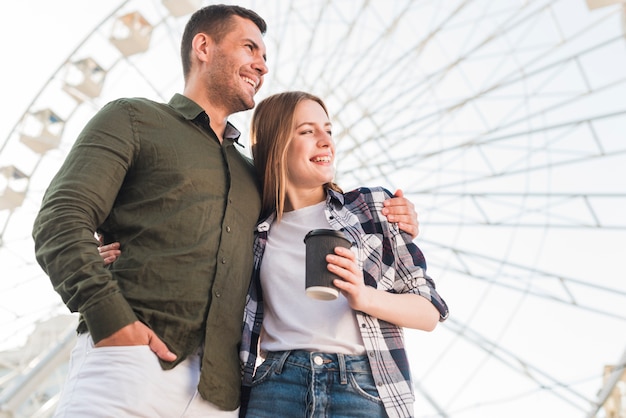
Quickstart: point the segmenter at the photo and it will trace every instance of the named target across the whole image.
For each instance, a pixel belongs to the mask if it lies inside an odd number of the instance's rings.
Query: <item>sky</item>
[[[79,41],[110,12],[115,2],[93,2],[82,0],[22,0],[4,4],[0,17],[0,55],[3,63],[0,80],[0,91],[4,96],[0,103],[0,141],[4,140],[17,121],[29,106],[34,97],[74,49]],[[497,347],[493,347],[493,352],[470,353],[474,355],[495,358],[497,354],[504,357],[503,362],[522,362],[529,359],[542,366],[551,363],[575,364],[575,356],[581,353],[590,356],[595,352],[603,352],[604,361],[616,360],[623,349],[623,342],[616,344],[616,339],[611,337],[606,333],[599,336],[606,338],[595,341],[586,341],[584,337],[576,339],[570,337],[580,332],[581,327],[594,328],[610,327],[616,324],[615,332],[622,332],[624,322],[607,320],[579,309],[572,309],[565,312],[577,321],[565,322],[561,316],[544,315],[551,306],[548,300],[535,304],[524,303],[536,289],[531,279],[531,272],[523,272],[529,276],[528,287],[529,293],[513,292],[517,297],[514,301],[515,306],[503,306],[492,302],[505,299],[507,288],[496,290],[490,287],[470,286],[466,283],[452,282],[450,273],[441,278],[442,292],[450,296],[446,300],[453,306],[454,320],[468,320],[478,324],[483,316],[492,315],[491,324],[497,332],[485,335],[496,341],[510,339],[512,347],[518,347],[523,354],[516,358],[506,358],[507,352],[497,351]],[[455,228],[456,203],[448,200],[444,193],[433,198],[433,207],[440,209],[437,213],[427,205],[421,204],[420,218],[422,225],[422,243],[428,249],[427,258],[436,261],[429,266],[450,265],[461,270],[470,267],[464,264],[469,260],[462,259],[463,251],[473,251],[486,256],[493,256],[497,260],[500,254],[510,254],[510,260],[525,266],[536,267],[539,272],[549,259],[562,263],[567,266],[566,270],[558,271],[568,277],[579,277],[593,282],[610,283],[610,278],[625,279],[622,273],[603,273],[602,266],[610,266],[612,271],[616,271],[616,261],[624,252],[623,241],[615,240],[616,246],[601,240],[594,242],[596,235],[590,234],[581,239],[577,232],[564,229],[558,239],[554,238],[556,228],[548,232],[537,229],[530,231],[519,228],[513,230],[509,241],[504,242],[495,249],[487,244],[503,238],[494,230],[475,228]],[[600,166],[593,167],[597,175],[582,176],[580,172],[586,170],[587,166],[576,166],[570,171],[561,171],[554,167],[551,180],[570,191],[587,190],[614,191],[616,179],[602,170],[614,170],[616,165],[606,164],[604,168]],[[418,376],[430,377],[435,374],[445,375],[449,381],[442,379],[433,383],[433,391],[448,389],[452,392],[465,384],[471,386],[473,377],[468,374],[456,374],[456,370],[469,371],[465,368],[475,368],[476,375],[485,373],[485,369],[493,372],[494,380],[498,380],[498,369],[492,361],[487,364],[466,366],[463,362],[465,358],[458,356],[448,361],[449,367],[432,368],[437,372],[430,372],[428,365],[418,365],[415,371]],[[446,351],[454,351],[453,345],[465,347],[461,342],[454,342],[454,338],[465,333],[465,340],[481,337],[470,333],[479,328],[462,329],[462,324],[452,322],[450,330],[459,327],[452,336],[443,332],[423,339],[419,338],[412,342],[412,347],[428,351],[419,344],[429,345],[429,339],[448,340],[453,341],[448,345],[444,344]],[[549,101],[568,89],[574,90],[573,83],[558,82],[567,78],[555,70],[556,75],[550,74],[546,83],[554,87],[545,91],[533,85],[534,79],[529,79],[527,83],[519,83],[525,88],[530,89],[535,88],[541,92],[539,99]],[[450,261],[453,257],[447,252],[437,253],[435,245],[430,245],[438,240],[429,233],[434,230],[429,221],[438,219],[447,214],[452,218],[452,226],[437,228],[437,233],[449,240],[445,245],[451,246],[455,251],[453,255],[460,258],[457,266],[454,261]],[[471,412],[476,413],[491,403],[503,402],[498,393],[489,393],[469,404],[467,415],[460,406],[455,417],[472,417]],[[442,170],[437,176],[446,176],[473,175],[478,169],[474,167],[485,165],[479,152],[471,159],[462,160],[470,167],[447,172]],[[529,153],[529,159],[518,163],[532,165],[532,158],[558,159],[563,156],[554,150],[564,149],[575,154],[583,149],[572,148],[572,141],[551,149],[547,156]],[[616,134],[623,126],[623,117],[614,125],[607,124],[594,126],[607,130],[606,136],[615,135],[617,140],[611,142],[607,140],[605,144],[617,144],[625,138]],[[561,344],[551,343],[553,336],[561,332],[575,343],[585,347],[568,352]],[[509,110],[503,104],[507,95],[515,96],[518,85],[514,85],[508,90],[503,90],[499,96],[492,98],[500,108],[490,108],[493,113]],[[503,157],[501,161],[494,158],[490,162],[495,166],[508,162],[505,157],[512,147],[516,152],[531,146],[522,143],[503,146],[500,152]],[[557,209],[568,205],[568,201],[550,206],[546,213],[554,209],[554,213],[550,213],[550,222],[569,222],[568,215],[562,215]],[[535,203],[531,193],[523,201],[530,209],[527,216],[537,216],[543,213],[542,202]],[[518,392],[522,403],[539,402],[540,395],[525,387]],[[444,91],[430,92],[433,96],[438,93],[441,102],[445,102],[452,93],[462,87],[462,77],[461,73],[451,92]],[[545,182],[545,178],[531,174],[519,179],[511,178],[507,180],[533,183],[528,186],[529,190],[538,183]],[[527,122],[529,129],[540,126],[543,119],[548,119],[553,114],[541,111],[531,120]],[[366,80],[369,74],[356,72],[357,76],[346,77],[345,84],[350,84],[350,89],[357,90],[368,81],[351,84],[352,78]],[[441,152],[441,161],[437,161],[435,168],[441,167],[458,158],[454,151],[447,153]],[[411,78],[419,80],[423,66],[434,65],[433,61],[419,63]],[[441,121],[441,125],[458,123],[460,127],[464,118],[471,118],[473,114]],[[548,295],[555,295],[559,292],[551,293],[552,286],[548,280],[550,276],[546,273],[545,282],[539,282],[539,287],[544,286]],[[464,299],[473,298],[471,305],[475,311],[463,310],[461,305]],[[577,376],[575,367],[571,367],[567,376],[572,379],[587,379],[589,376]],[[505,277],[514,266],[504,264],[496,267],[501,269],[501,276]],[[486,259],[477,261],[478,271],[486,270],[490,262]],[[419,178],[425,182],[434,177],[424,168],[425,175],[420,172]],[[412,152],[412,144],[404,144],[398,153]],[[516,33],[511,33],[505,39],[512,44],[517,43]],[[267,80],[265,88],[275,88],[279,80]],[[421,88],[418,82],[402,81],[415,90]],[[466,216],[474,215],[471,203],[465,207]],[[623,67],[623,58],[613,67],[617,73]],[[558,50],[559,54],[567,55],[568,47],[567,42],[564,47]],[[486,55],[479,57],[478,62],[485,62],[493,57]],[[436,105],[435,101],[420,103],[425,108]],[[476,217],[480,219],[484,214],[481,206],[476,211]],[[623,229],[616,229],[614,236],[623,238]],[[303,66],[314,67],[321,64],[313,62],[304,62]],[[610,344],[614,347],[595,348],[594,344]],[[565,120],[572,109],[566,108],[561,117]],[[553,144],[558,144],[559,136],[551,137],[547,135]],[[596,82],[594,74],[589,74],[588,82],[592,84]],[[581,288],[576,296],[583,296],[590,292]],[[427,199],[427,191],[418,194],[419,199]],[[607,151],[622,150],[622,146],[615,145]],[[345,93],[340,89],[330,92],[337,96]],[[541,141],[542,136],[538,135],[528,142]],[[496,314],[488,313],[487,308],[490,303]],[[371,159],[375,160],[377,149],[372,149]],[[484,79],[488,80],[493,74],[484,72]],[[583,263],[581,254],[586,255],[591,258]],[[566,127],[573,130],[577,129],[578,125],[571,124]],[[456,246],[456,241],[473,243],[470,245],[460,244]],[[585,13],[586,9],[580,8],[574,8],[579,13]],[[438,138],[433,135],[433,143],[438,139],[442,142],[447,138]],[[459,311],[467,314],[467,318],[460,318]],[[376,54],[385,54],[387,51],[377,49]],[[475,101],[476,107],[486,105],[482,102]],[[381,65],[376,61],[365,63],[371,65]],[[504,136],[509,132],[505,130],[496,136]],[[533,102],[526,102],[527,107],[537,105]],[[525,68],[529,74],[537,68]],[[395,69],[390,65],[387,72],[392,73]],[[445,358],[447,352],[435,353]],[[345,118],[345,113],[337,114],[338,118]],[[554,3],[567,5],[568,0]],[[498,176],[493,176],[493,183],[498,182]],[[437,42],[433,42],[427,46],[434,48]],[[444,52],[439,54],[442,60],[446,58]],[[478,194],[472,204],[482,197]],[[584,102],[579,107],[586,107],[588,103]],[[536,239],[533,235],[540,236],[543,232],[544,236]],[[442,179],[440,183],[445,184],[448,179]],[[606,100],[601,102],[603,106],[610,101]],[[593,278],[594,274],[598,274],[603,277]],[[566,246],[568,251],[558,251]],[[349,104],[352,100],[348,98],[344,101]],[[490,151],[486,147],[478,151]],[[614,306],[607,300],[606,306]],[[555,417],[559,411],[551,411]],[[466,149],[458,148],[459,154]],[[326,77],[326,74],[320,73],[319,77]],[[377,71],[368,71],[375,76]],[[428,159],[421,164],[430,164]],[[436,155],[438,150],[434,149],[432,154]],[[619,218],[614,214],[608,214],[614,218]],[[620,220],[614,224],[623,225]],[[0,275],[5,277],[6,269]],[[303,30],[313,30],[305,26]],[[271,51],[278,55],[281,51]],[[351,51],[341,51],[347,55]],[[528,243],[532,243],[532,248],[528,248]],[[283,52],[287,59],[292,58]],[[599,70],[597,74],[606,74]],[[594,380],[593,386],[599,386]],[[557,194],[552,199],[559,199]],[[451,130],[453,135],[459,133]],[[533,374],[532,367],[528,373]],[[434,84],[428,88],[439,86]],[[438,256],[446,261],[438,260]],[[488,278],[494,281],[498,278]],[[424,0],[425,4],[432,3]],[[469,151],[463,155],[470,155]]]
[[[4,3],[0,17],[0,54],[3,64],[0,80],[0,89],[5,97],[0,104],[0,136],[3,142],[15,123],[28,108],[30,103],[52,74],[63,62],[74,48],[79,38],[75,35],[88,33],[103,18],[103,14],[112,8],[110,2],[89,2],[77,0],[57,0],[53,1],[31,0],[24,0]]]

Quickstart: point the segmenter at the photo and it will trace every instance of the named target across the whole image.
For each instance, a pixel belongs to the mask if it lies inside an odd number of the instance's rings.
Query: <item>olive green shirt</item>
[[[175,95],[167,105],[140,98],[114,100],[98,112],[84,128],[45,194],[33,231],[37,260],[70,310],[80,313],[78,333],[89,331],[95,343],[138,319],[148,325],[179,358],[173,363],[162,362],[163,369],[171,368],[204,344],[199,391],[204,398],[224,409],[233,410],[239,406],[240,368],[238,356],[245,299],[251,275],[254,229],[260,210],[260,191],[252,162],[237,150],[240,133],[229,123],[221,144],[208,124],[208,117],[201,107],[182,95]],[[105,243],[120,241],[122,256],[107,269],[98,253],[94,230],[103,235]]]

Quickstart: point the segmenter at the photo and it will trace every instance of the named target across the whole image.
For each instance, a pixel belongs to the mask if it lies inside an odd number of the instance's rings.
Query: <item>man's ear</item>
[[[202,33],[197,33],[194,37],[192,41],[192,53],[195,58],[196,59],[201,62],[210,62],[212,56],[214,45],[215,45],[213,39],[206,34]]]

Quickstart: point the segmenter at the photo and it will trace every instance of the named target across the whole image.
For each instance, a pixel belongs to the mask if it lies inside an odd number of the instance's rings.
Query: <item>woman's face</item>
[[[294,124],[292,138],[287,150],[287,176],[288,188],[303,189],[311,189],[320,188],[325,184],[333,180],[335,172],[334,167],[334,158],[335,150],[332,138],[331,123],[322,106],[313,100],[304,100],[297,104],[294,115]]]

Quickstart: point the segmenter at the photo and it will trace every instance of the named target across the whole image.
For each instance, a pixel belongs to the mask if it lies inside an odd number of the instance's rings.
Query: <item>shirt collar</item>
[[[344,206],[345,202],[345,199],[343,194],[338,192],[331,189],[326,189],[327,195],[327,202],[329,205],[332,201],[336,201],[339,205],[340,206]]]
[[[344,207],[345,199],[343,194],[338,192],[331,189],[326,189],[327,197],[326,201],[327,207],[335,203],[340,207]],[[261,232],[268,231],[272,222],[273,222],[276,216],[276,212],[272,212],[269,216],[262,220],[258,223],[256,228],[257,232]]]
[[[256,228],[257,232],[264,232],[269,231],[271,223],[272,223],[276,216],[276,212],[273,212],[267,217],[263,220],[258,223]]]
[[[208,125],[209,123],[209,117],[201,106],[192,100],[181,94],[176,93],[169,101],[169,105],[186,119],[190,121],[195,121],[199,120]],[[237,128],[229,122],[227,123],[224,134],[224,138],[232,141],[242,146],[244,146],[238,142],[241,135]]]

